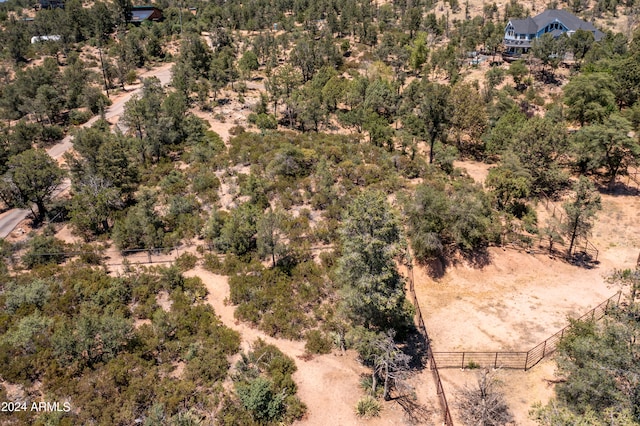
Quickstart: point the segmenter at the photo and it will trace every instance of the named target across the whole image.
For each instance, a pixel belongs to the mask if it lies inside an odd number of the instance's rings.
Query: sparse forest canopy
[[[227,277],[235,317],[272,337],[306,341],[307,355],[352,347],[371,372],[365,389],[373,399],[410,395],[406,382],[414,363],[405,339],[414,333],[401,268],[413,255],[418,262],[439,261],[444,267],[460,260],[483,266],[489,259],[487,247],[520,238],[530,243],[536,237],[567,241],[569,253],[588,236],[601,205],[598,190],[617,191],[621,176],[633,174],[640,157],[640,30],[619,34],[608,30],[599,42],[587,30],[557,37],[549,33],[535,41],[529,55],[509,64],[499,58],[507,20],[536,14],[520,1],[472,5],[455,0],[379,3],[362,0],[292,1],[159,2],[162,20],[137,22],[132,1],[65,2],[64,7],[34,7],[25,0],[0,2],[0,208],[29,208],[36,229],[18,244],[2,243],[0,257],[0,379],[53,397],[73,399],[78,409],[59,417],[23,412],[21,423],[190,424],[205,419],[231,425],[287,424],[301,418],[306,410],[292,377],[297,363],[277,348],[258,339],[229,374],[229,357],[240,352],[240,337],[221,322],[205,299],[207,292],[198,278],[186,278],[179,270],[199,265]],[[606,417],[637,422],[638,388],[633,311],[619,311],[605,324],[576,324],[560,350],[561,383],[555,401],[535,412],[540,423],[571,424],[604,422]],[[103,251],[111,248],[121,256],[143,249],[150,256],[186,245],[199,247],[172,267],[139,269],[124,265],[121,274],[109,273]],[[476,389],[467,391],[470,422],[511,419],[501,397],[486,374]],[[602,26],[624,14],[629,22],[637,20],[638,4],[588,0],[558,5]],[[563,202],[565,216],[557,223],[539,224],[535,211],[538,200]],[[482,184],[459,167],[459,160],[491,163]],[[171,61],[171,84],[140,75]],[[73,149],[53,160],[45,150],[69,136]],[[500,411],[496,417],[469,407],[487,400]],[[66,243],[56,232],[67,223],[78,243]],[[120,97],[128,97],[118,118],[107,108]],[[373,412],[380,404],[365,398]]]
[[[540,425],[553,424],[564,425],[587,424],[609,424],[613,421],[617,424],[634,425],[640,423],[640,359],[638,359],[638,339],[640,331],[638,324],[638,303],[635,296],[640,282],[638,270],[616,271],[609,279],[612,283],[621,284],[629,294],[628,299],[625,304],[609,313],[605,320],[597,323],[592,321],[581,322],[575,321],[558,348],[559,375],[564,380],[556,386],[556,398],[544,406],[538,405],[531,411],[531,415]]]

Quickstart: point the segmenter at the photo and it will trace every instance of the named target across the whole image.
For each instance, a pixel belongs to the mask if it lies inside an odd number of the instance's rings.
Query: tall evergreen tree
[[[574,199],[564,204],[566,215],[564,226],[566,234],[570,240],[570,244],[568,250],[568,254],[571,255],[577,239],[588,236],[593,226],[593,220],[597,211],[601,209],[601,197],[596,191],[592,183],[582,175],[577,183],[574,185],[575,195]]]
[[[400,221],[387,202],[383,193],[377,192],[364,192],[355,198],[345,211],[343,224],[340,230],[342,246],[342,255],[339,260],[337,276],[342,286],[344,307],[348,315],[355,324],[371,328],[386,329],[406,323],[404,283],[398,272],[394,259],[402,242]]]

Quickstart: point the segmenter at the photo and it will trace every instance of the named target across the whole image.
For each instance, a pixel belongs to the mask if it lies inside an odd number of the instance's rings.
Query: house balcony
[[[526,39],[504,38],[503,41],[505,48],[509,49],[510,48],[520,48],[527,49],[531,48],[531,40]]]

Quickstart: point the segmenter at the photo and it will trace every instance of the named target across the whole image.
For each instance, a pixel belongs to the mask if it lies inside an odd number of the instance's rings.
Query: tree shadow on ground
[[[492,262],[492,257],[487,247],[482,247],[475,250],[460,252],[456,252],[434,258],[423,260],[417,260],[418,264],[426,269],[428,276],[436,280],[443,277],[450,266],[453,266],[459,262],[466,262],[471,267],[475,269],[481,269],[491,264]]]
[[[428,367],[428,347],[429,343],[423,335],[416,329],[414,331],[408,334],[404,342],[403,352],[411,356],[411,360],[409,364],[411,370],[422,370]]]
[[[434,424],[432,419],[434,415],[433,410],[426,406],[418,403],[414,395],[412,394],[399,396],[394,399],[404,411],[406,423],[412,425],[432,425]]]
[[[415,260],[418,264],[426,269],[427,273],[431,278],[436,279],[442,278],[445,274],[446,270],[449,265],[449,263],[446,258],[442,257],[426,259],[425,260],[419,259]]]
[[[626,184],[622,182],[618,181],[613,185],[601,185],[597,188],[600,193],[616,197],[617,196],[635,196],[640,195],[640,187],[633,186],[635,182],[631,182],[631,181]]]
[[[541,81],[547,85],[551,85],[560,86],[562,82],[558,77],[554,70],[550,69],[543,69],[534,74],[536,80]]]
[[[580,267],[584,269],[592,269],[596,267],[600,262],[596,260],[589,254],[583,251],[573,252],[573,254],[571,257],[567,258],[567,262],[575,266]]]
[[[482,247],[475,250],[463,252],[462,255],[463,259],[474,269],[481,269],[491,264],[492,260],[490,252],[488,251],[488,247]]]

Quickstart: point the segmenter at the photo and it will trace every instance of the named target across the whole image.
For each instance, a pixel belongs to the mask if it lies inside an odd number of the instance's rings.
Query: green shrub
[[[216,415],[216,419],[221,425],[234,426],[256,426],[260,424],[254,420],[250,412],[246,410],[242,402],[236,400],[228,396],[225,396],[219,410]]]
[[[194,268],[196,265],[198,258],[194,255],[190,253],[184,253],[176,259],[175,264],[181,272],[185,272]]]
[[[196,352],[191,360],[187,364],[185,374],[185,378],[199,384],[202,383],[210,385],[223,381],[227,373],[229,367],[229,363],[227,359],[227,355],[217,350],[215,342],[209,340],[207,346],[203,345]]]
[[[199,169],[197,173],[192,177],[191,183],[191,187],[193,191],[199,194],[204,193],[210,191],[217,191],[220,186],[220,181],[216,175],[209,170],[202,168],[204,169]]]
[[[250,412],[255,420],[259,422],[273,422],[281,419],[285,411],[284,395],[273,391],[271,382],[264,378],[258,377],[248,383],[241,383],[236,386],[236,391],[246,410]]]
[[[92,117],[92,113],[88,111],[76,110],[72,110],[69,114],[69,120],[70,124],[75,125],[80,125],[85,123]]]
[[[380,415],[381,409],[381,405],[378,400],[370,396],[366,396],[358,400],[356,407],[356,414],[360,417],[367,418],[376,417]]]
[[[301,338],[302,331],[308,326],[308,322],[306,316],[301,312],[295,309],[292,309],[292,305],[285,300],[280,296],[280,301],[273,306],[271,311],[262,315],[262,322],[259,327],[272,337],[281,336],[289,339],[296,340]]]
[[[27,284],[22,284],[10,283],[6,285],[4,290],[5,302],[5,307],[9,313],[13,313],[19,308],[24,305],[32,305],[40,310],[51,296],[50,283],[42,279],[36,279]]]
[[[221,273],[227,275],[231,275],[239,273],[243,271],[247,267],[247,263],[243,261],[243,259],[235,255],[231,254],[227,254],[224,258],[224,263],[223,261]]]
[[[78,247],[80,261],[86,264],[91,265],[101,265],[102,259],[104,248],[100,247],[90,244],[83,244]]]
[[[223,272],[223,265],[219,258],[218,254],[208,253],[204,255],[204,260],[203,265],[204,269],[210,272],[214,273],[219,274]]]
[[[242,354],[242,358],[236,366],[237,373],[235,377],[237,393],[245,409],[251,413],[253,419],[263,424],[269,421],[278,420],[290,423],[303,417],[306,411],[306,407],[296,395],[297,387],[292,377],[297,368],[294,361],[283,353],[275,346],[258,339],[252,346],[253,350],[246,354]]]
[[[147,248],[163,247],[164,233],[165,226],[162,220],[157,214],[154,209],[155,205],[157,201],[154,197],[147,194],[143,194],[138,204],[129,208],[125,217],[116,221],[113,228],[112,237],[117,247],[121,250]]]
[[[478,363],[474,361],[470,361],[469,363],[468,361],[466,368],[471,369],[477,369],[481,367]]]
[[[62,263],[66,257],[66,245],[63,241],[58,239],[53,236],[41,235],[37,235],[28,242],[28,252],[21,258],[26,268],[31,269],[37,266],[55,263]]]
[[[229,280],[231,303],[238,305],[235,314],[238,319],[256,324],[262,330],[272,336],[280,336],[292,339],[300,339],[304,330],[312,323],[309,318],[313,313],[313,307],[321,303],[326,294],[325,282],[321,269],[310,259],[289,268],[280,268],[266,269],[259,263],[244,264],[245,268],[242,273],[231,276]]]
[[[53,144],[63,139],[64,135],[64,130],[60,126],[54,125],[49,126],[43,126],[41,129],[40,136],[38,142],[44,146],[48,146]]]
[[[229,134],[233,136],[237,136],[242,134],[245,133],[245,129],[243,126],[239,125],[232,127],[229,130]]]
[[[172,195],[179,194],[183,194],[186,190],[187,186],[187,182],[184,176],[184,174],[177,170],[172,170],[169,174],[164,177],[160,182],[160,186],[163,193]]]
[[[240,256],[244,255],[255,249],[256,245],[255,235],[256,231],[256,221],[260,212],[256,207],[250,203],[244,203],[231,211],[230,215],[220,230],[220,236],[216,244],[217,248],[226,253],[231,253]]]
[[[286,411],[285,415],[283,419],[285,423],[290,424],[295,422],[293,421],[299,420],[303,418],[307,411],[307,407],[297,396],[293,395],[288,395],[285,400]]]
[[[338,254],[333,250],[329,251],[322,251],[319,255],[320,260],[323,267],[329,269],[333,267],[335,265],[338,258]]]
[[[331,352],[332,347],[332,343],[330,339],[324,335],[318,330],[309,330],[306,334],[307,341],[305,347],[306,352],[313,354],[327,354]]]

